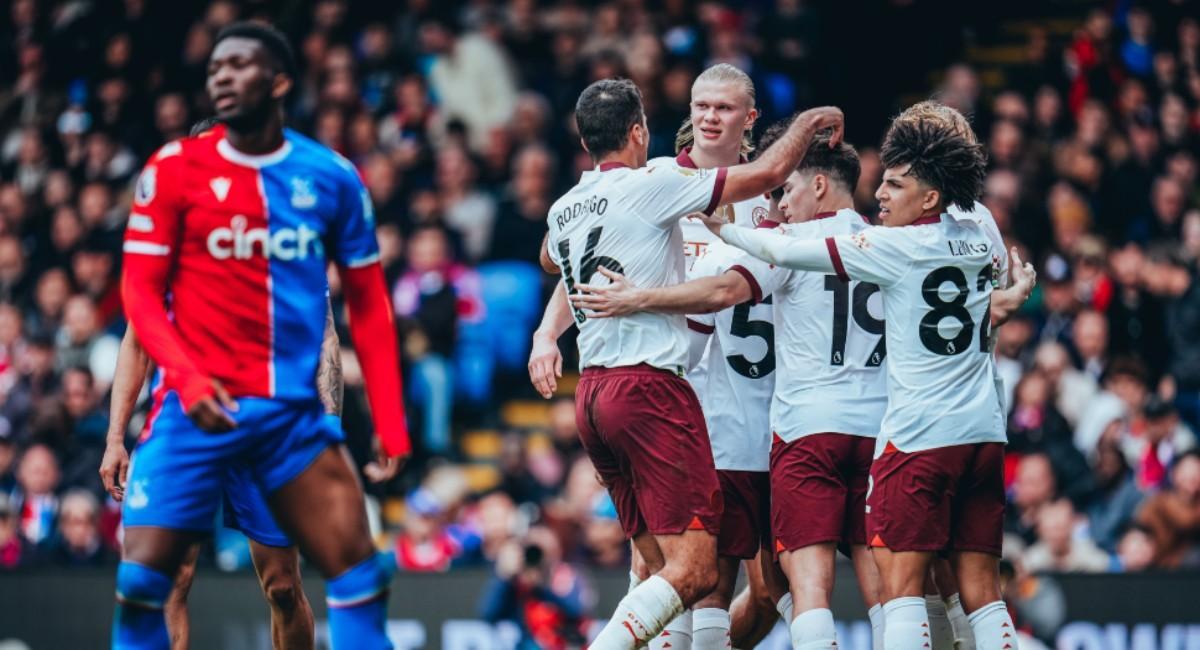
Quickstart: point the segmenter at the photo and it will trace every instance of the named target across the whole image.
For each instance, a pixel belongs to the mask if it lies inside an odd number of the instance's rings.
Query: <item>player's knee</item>
[[[116,599],[123,604],[150,609],[163,609],[174,584],[170,577],[154,569],[135,563],[124,561],[118,566],[116,585]]]
[[[290,580],[285,579],[269,583],[264,586],[264,595],[271,609],[286,614],[296,610],[302,598],[302,593],[298,584]]]
[[[662,573],[675,588],[678,594],[685,605],[690,606],[711,593],[718,587],[719,577],[715,563],[697,563],[680,563],[673,567],[669,563]]]

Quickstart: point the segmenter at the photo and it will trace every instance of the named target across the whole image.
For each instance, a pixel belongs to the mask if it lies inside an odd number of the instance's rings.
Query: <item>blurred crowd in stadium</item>
[[[571,132],[574,98],[591,79],[628,75],[645,93],[655,155],[671,155],[695,74],[713,62],[730,62],[750,72],[759,86],[760,127],[820,97],[831,18],[797,0],[752,3],[620,2],[477,1],[451,11],[424,0],[393,9],[326,0],[309,3],[12,0],[0,26],[0,570],[29,565],[97,565],[115,561],[120,512],[102,492],[97,474],[108,422],[107,397],[124,322],[117,283],[121,238],[135,176],[149,153],[207,114],[203,89],[206,60],[215,30],[239,17],[281,16],[304,67],[290,106],[290,122],[355,162],[377,207],[379,235],[402,340],[412,427],[420,452],[402,479],[374,495],[381,542],[393,548],[402,570],[429,571],[494,563],[503,586],[520,575],[550,586],[565,607],[581,607],[588,597],[570,563],[621,569],[629,560],[615,512],[578,443],[569,393],[546,405],[533,402],[524,372],[531,332],[554,281],[536,267],[547,207],[590,163]],[[1098,10],[1072,2],[1074,25],[1058,34],[1033,27],[999,85],[952,57],[917,71],[917,84],[877,98],[871,109],[843,105],[865,169],[856,196],[860,212],[875,214],[880,117],[933,93],[971,116],[992,160],[984,199],[1006,236],[1038,264],[1041,286],[1022,314],[1001,329],[998,351],[1010,404],[1008,555],[1019,577],[1036,571],[1123,571],[1200,566],[1200,310],[1200,32],[1195,3],[1168,1]],[[366,458],[365,404],[353,352],[346,348],[347,428]],[[222,567],[248,567],[243,541],[222,531],[214,555]],[[343,334],[345,322],[335,281],[331,289]]]

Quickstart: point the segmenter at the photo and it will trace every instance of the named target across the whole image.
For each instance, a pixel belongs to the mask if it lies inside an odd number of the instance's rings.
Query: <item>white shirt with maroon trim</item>
[[[607,280],[596,271],[601,265],[625,276],[638,287],[663,287],[681,283],[684,278],[684,258],[679,219],[693,212],[711,212],[718,206],[727,169],[696,170],[658,166],[632,169],[620,164],[605,164],[583,174],[578,184],[554,203],[548,213],[548,253],[561,270],[569,299],[579,283],[607,284]],[[642,363],[681,374],[688,361],[688,343],[684,316],[644,313],[597,320],[571,305],[577,327],[581,367],[624,367]]]
[[[883,301],[878,286],[869,282],[847,281],[832,274],[793,270],[769,264],[742,251],[738,262],[752,273],[762,293],[773,296],[776,318],[776,388],[770,410],[771,430],[787,443],[808,435],[831,432],[875,438],[878,434],[887,404],[887,383],[884,368],[889,350],[886,346]],[[811,221],[783,226],[784,233],[798,239],[816,239],[857,233],[870,227],[866,219],[851,209],[815,215]]]
[[[976,201],[971,212],[965,212],[955,206],[951,206],[948,211],[951,216],[960,220],[965,219],[973,221],[979,225],[991,241],[997,252],[993,259],[997,272],[994,284],[994,288],[1005,289],[1010,285],[1010,262],[1005,242],[993,215],[987,207]],[[994,379],[1001,402],[1001,408],[1006,417],[1009,409],[1005,399],[1009,392],[1005,387],[1004,379],[1000,372],[998,364],[993,363]],[[994,352],[999,327],[993,327],[990,332],[989,349]]]
[[[694,266],[706,253],[709,245],[720,240],[700,220],[684,218],[680,223],[685,261],[685,279],[690,280],[700,277],[693,272]],[[769,203],[765,196],[758,196],[741,202],[719,206],[717,210],[728,222],[747,227],[755,227],[765,219],[769,211]],[[698,359],[687,372],[687,378],[699,396],[702,408],[707,412],[704,396],[706,392],[703,387],[709,370],[708,351],[705,342],[696,337],[697,333],[705,335],[712,332],[703,325],[698,325],[701,321],[689,319],[689,327],[693,329],[690,339],[694,357],[696,349],[700,348]],[[691,147],[686,147],[676,157],[661,157],[650,160],[647,166],[695,170],[699,168],[690,156]]]
[[[854,234],[832,236],[825,241],[836,274],[843,279],[877,283],[882,289],[885,311],[889,402],[876,447],[877,456],[890,445],[904,452],[973,443],[1006,442],[1004,415],[995,382],[994,360],[990,351],[989,299],[998,273],[995,245],[980,223],[943,214],[924,217],[905,227],[871,227]]]
[[[757,196],[734,204],[721,205],[717,210],[728,222],[747,227],[756,227],[768,217],[769,203],[765,196]],[[701,221],[692,219],[684,219],[680,224],[683,236],[683,248],[686,261],[686,269],[689,273],[694,263],[704,255],[708,245],[718,239]],[[675,157],[659,157],[650,160],[647,165],[653,167],[674,167],[688,169],[699,169],[690,156],[691,147],[686,147]],[[693,279],[689,274],[688,279]]]
[[[688,316],[689,328],[711,334],[702,375],[689,371],[688,378],[696,392],[704,413],[717,470],[765,471],[769,469],[770,445],[769,410],[775,383],[775,333],[770,297],[762,295],[754,278],[741,261],[747,254],[717,239],[709,245],[705,254],[693,266],[688,279],[716,276],[731,270],[741,273],[751,285],[753,297],[750,301],[714,313]]]

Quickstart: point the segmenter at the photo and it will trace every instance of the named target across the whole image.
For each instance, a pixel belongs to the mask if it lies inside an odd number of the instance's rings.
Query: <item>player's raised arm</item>
[[[768,192],[782,185],[803,158],[816,134],[824,129],[831,129],[830,146],[837,146],[842,140],[844,117],[842,111],[835,107],[818,107],[802,112],[794,118],[782,136],[752,162],[727,168],[724,187],[720,200],[721,204],[736,203]]]
[[[635,287],[623,276],[600,266],[597,271],[610,280],[608,285],[579,285],[580,294],[574,297],[574,306],[589,311],[589,317],[603,318],[621,316],[643,311],[679,314],[702,314],[715,312],[754,299],[754,288],[743,272],[732,269],[716,276],[707,276],[668,287],[650,288]]]
[[[190,414],[200,401],[215,399],[218,390],[213,381],[189,356],[168,314],[166,304],[167,280],[175,259],[181,215],[178,200],[182,162],[179,143],[170,143],[162,148],[145,167],[138,181],[131,213],[125,235],[121,290],[127,316],[141,344],[163,372],[166,386],[177,391],[185,410]]]
[[[347,167],[343,183],[338,223],[333,234],[334,251],[332,255],[337,264],[349,313],[350,334],[362,368],[372,420],[384,454],[391,458],[408,456],[411,452],[411,444],[405,415],[399,353],[393,311],[379,257],[369,197],[355,173]]]

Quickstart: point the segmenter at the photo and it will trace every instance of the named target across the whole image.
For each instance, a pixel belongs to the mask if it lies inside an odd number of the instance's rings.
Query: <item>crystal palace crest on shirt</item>
[[[310,209],[316,206],[317,202],[317,198],[314,187],[313,179],[306,177],[292,177],[291,182],[292,191],[291,200],[292,207],[298,209]]]

